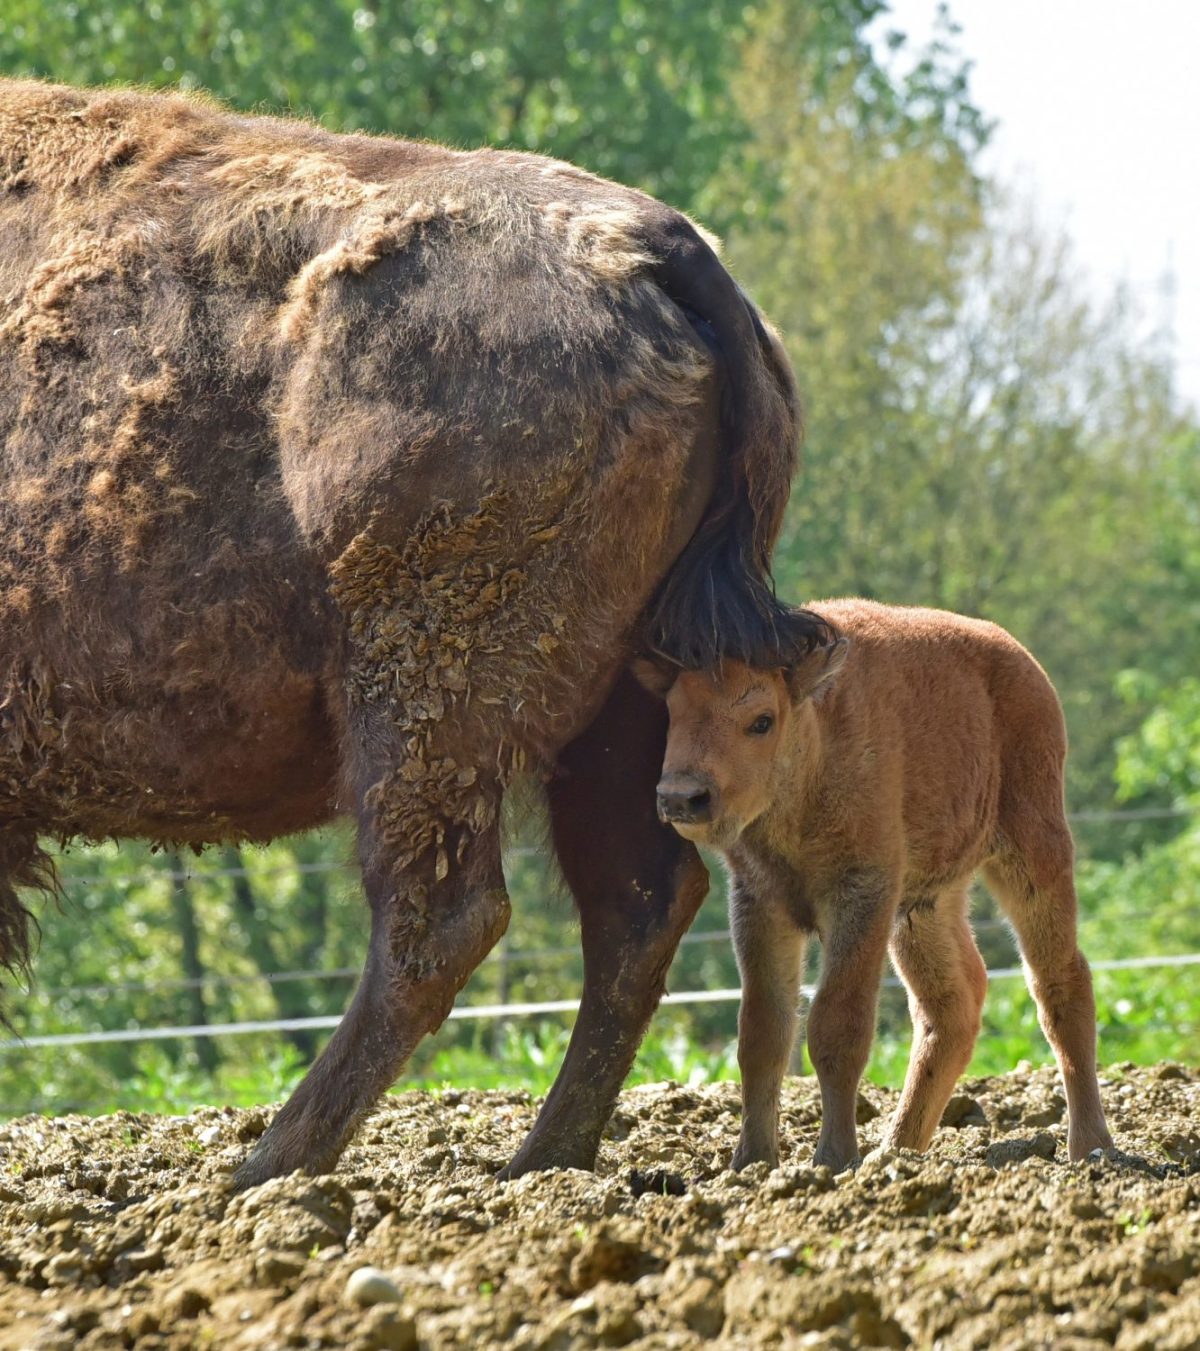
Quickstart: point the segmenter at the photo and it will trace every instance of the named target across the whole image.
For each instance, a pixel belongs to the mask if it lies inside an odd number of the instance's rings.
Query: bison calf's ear
[[[659,659],[639,658],[634,659],[631,665],[632,674],[646,690],[659,697],[665,697],[676,679],[679,668],[673,664]]]
[[[843,636],[838,636],[829,643],[815,649],[784,672],[793,703],[798,704],[832,682],[841,670],[849,654],[850,640]]]

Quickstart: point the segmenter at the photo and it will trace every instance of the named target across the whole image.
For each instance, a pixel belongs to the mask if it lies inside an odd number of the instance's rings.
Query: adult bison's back
[[[356,1120],[450,1003],[508,922],[496,824],[499,796],[525,765],[547,773],[555,844],[582,911],[588,992],[563,1075],[515,1166],[591,1162],[602,1125],[706,879],[693,852],[654,820],[653,791],[663,740],[662,714],[616,671],[639,640],[689,665],[729,652],[754,660],[809,641],[808,624],[782,615],[764,580],[792,466],[797,427],[790,385],[776,346],[690,224],[650,199],[549,160],[329,134],[309,125],[235,116],[196,99],[0,83],[0,960],[17,965],[27,956],[27,918],[13,888],[46,881],[39,836],[135,836],[189,843],[272,836],[354,812],[374,928],[365,973],[345,1022],[241,1173],[243,1184],[299,1166],[331,1167]]]

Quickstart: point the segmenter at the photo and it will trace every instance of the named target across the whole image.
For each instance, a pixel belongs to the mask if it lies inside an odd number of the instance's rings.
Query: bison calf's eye
[[[770,731],[774,724],[774,718],[769,714],[762,714],[751,723],[747,730],[748,734],[758,736],[764,735]]]

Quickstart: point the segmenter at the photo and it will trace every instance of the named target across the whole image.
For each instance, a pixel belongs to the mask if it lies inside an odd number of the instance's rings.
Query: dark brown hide
[[[310,124],[234,116],[203,99],[0,83],[0,961],[18,966],[27,954],[27,919],[13,888],[45,881],[38,837],[141,837],[182,844],[270,838],[354,813],[374,928],[364,977],[345,1023],[239,1177],[243,1185],[299,1166],[331,1167],[354,1124],[430,1029],[508,922],[496,831],[499,796],[524,767],[550,774],[560,753],[597,715],[642,623],[671,657],[704,604],[696,541],[726,562],[720,607],[701,628],[743,655],[790,624],[766,587],[765,563],[788,489],[798,431],[792,383],[776,345],[689,221],[645,196],[538,157],[330,134]],[[651,879],[605,876],[633,930],[674,935],[630,955],[625,977],[652,989],[695,892],[696,856],[663,831],[642,831],[654,776],[606,807],[640,841],[627,866]],[[573,1162],[591,1161],[596,1113],[567,1114],[530,1141],[522,1167],[555,1159],[574,1130]],[[586,778],[609,720],[625,720],[620,699],[572,753],[571,771]],[[619,934],[589,924],[584,906],[589,971],[606,972]],[[615,1022],[610,1065],[627,1064],[647,1009]],[[555,820],[579,877],[587,872],[587,836],[571,829],[566,805]]]

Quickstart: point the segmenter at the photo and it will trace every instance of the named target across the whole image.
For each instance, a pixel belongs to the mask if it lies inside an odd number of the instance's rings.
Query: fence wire
[[[62,1046],[331,1029],[340,1024],[341,1014],[266,1020],[114,1029],[85,1032],[40,1034],[0,1041],[0,1051],[47,1046]],[[277,984],[358,979],[360,966],[263,972],[227,973],[207,972],[199,976],[33,989],[29,996],[41,1003],[67,999],[101,999],[114,994],[152,994],[256,984]],[[68,891],[96,885],[135,886],[163,880],[199,883],[241,877],[260,882],[287,875],[357,873],[357,865],[348,859],[263,867],[155,868],[108,876],[76,876],[67,880]],[[451,1020],[508,1018],[577,1012],[578,999],[456,1006],[449,1016]],[[1072,824],[1193,818],[1200,814],[1192,807],[1085,809],[1068,814]],[[575,945],[535,949],[494,951],[482,965],[501,963],[518,966],[579,957],[579,946]],[[1190,966],[1200,962],[1200,954],[1193,953],[1092,961],[1094,971]],[[663,1004],[698,1004],[739,1000],[740,989],[689,990],[664,997]],[[732,932],[728,928],[685,934],[679,946],[730,943]],[[1006,919],[988,918],[973,923],[976,932],[1010,929]],[[507,859],[538,857],[544,852],[531,846],[514,846],[505,851]],[[989,979],[1006,979],[1023,974],[1020,966],[989,971]],[[1162,911],[1126,917],[1162,918]],[[890,976],[883,984],[894,987],[901,982]],[[809,998],[812,989],[804,987],[802,993]]]
[[[117,1029],[84,1033],[46,1034],[0,1041],[0,1052],[39,1047],[63,1047],[96,1044],[243,1035],[306,1030],[322,1031],[335,1029],[343,1019],[340,1014],[255,1021],[199,1024],[162,1027]],[[447,1020],[489,1020],[579,1012],[579,999],[455,1006]],[[1089,963],[1093,972],[1187,967],[1200,964],[1200,952],[1196,953],[1100,960]],[[741,1000],[741,988],[687,991],[663,996],[662,1005],[706,1004]],[[988,970],[989,982],[1023,976],[1025,970],[1019,966]],[[801,987],[802,998],[811,998],[817,987],[807,984]],[[895,976],[886,977],[883,986],[896,987],[902,984]]]

